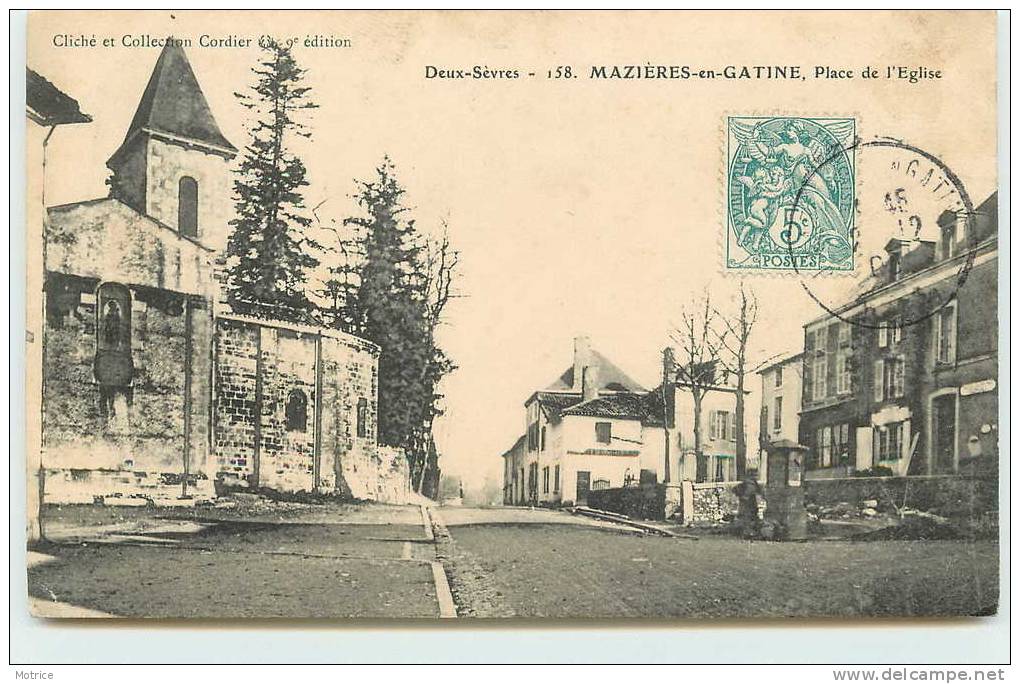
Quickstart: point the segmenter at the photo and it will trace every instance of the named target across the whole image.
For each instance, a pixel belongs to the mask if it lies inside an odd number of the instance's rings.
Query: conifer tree
[[[315,307],[308,299],[306,288],[309,272],[319,265],[316,255],[319,245],[310,235],[311,219],[306,216],[301,189],[308,185],[305,165],[291,148],[296,137],[311,138],[299,116],[300,112],[317,107],[308,97],[309,88],[301,85],[305,71],[297,65],[289,48],[277,43],[269,43],[253,72],[257,79],[248,94],[235,93],[241,104],[255,114],[248,128],[250,137],[239,166],[234,184],[236,217],[229,223],[232,227],[226,250],[226,300],[236,312],[254,316],[304,322],[313,317]]]
[[[378,431],[380,443],[403,448],[410,462],[415,488],[420,492],[426,482],[436,482],[436,455],[432,435],[433,420],[442,412],[438,384],[454,367],[436,342],[436,331],[451,295],[458,258],[445,233],[438,239],[430,239],[419,232],[402,201],[405,191],[396,179],[394,167],[387,156],[370,181],[359,181],[356,200],[365,215],[344,219],[344,226],[349,232],[340,240],[343,259],[331,269],[332,277],[325,285],[324,293],[330,301],[334,325],[375,342],[381,347],[378,387],[379,391]]]

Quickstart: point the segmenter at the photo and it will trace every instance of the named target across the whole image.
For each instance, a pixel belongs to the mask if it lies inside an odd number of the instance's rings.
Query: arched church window
[[[359,398],[357,405],[356,422],[356,433],[358,438],[364,438],[368,436],[368,401],[364,398]]]
[[[184,176],[179,180],[178,229],[180,234],[191,237],[198,237],[198,185],[196,180],[189,176]]]
[[[286,421],[287,430],[304,432],[307,428],[307,398],[304,392],[298,389],[294,389],[289,394],[285,409]]]
[[[95,377],[100,384],[110,386],[126,386],[130,384],[133,371],[132,359],[131,294],[129,288],[117,283],[103,283],[97,290]]]

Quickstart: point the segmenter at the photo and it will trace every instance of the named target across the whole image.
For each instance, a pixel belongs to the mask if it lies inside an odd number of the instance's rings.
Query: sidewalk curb
[[[457,610],[449,583],[445,568],[441,560],[439,558],[430,562],[441,619],[458,617]],[[420,508],[427,538],[435,544],[436,540],[433,526],[441,524],[438,520],[434,521],[427,507],[422,504]]]
[[[457,618],[457,613],[456,608],[444,567],[440,561],[432,561],[431,566],[440,612],[440,618]]]

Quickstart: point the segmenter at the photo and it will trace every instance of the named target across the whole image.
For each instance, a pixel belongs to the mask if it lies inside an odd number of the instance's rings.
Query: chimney
[[[588,401],[597,398],[599,395],[598,365],[591,365],[583,368],[582,397],[582,401]]]
[[[586,336],[579,336],[574,338],[574,351],[573,382],[572,391],[577,392],[583,392],[583,377],[584,369],[591,364],[591,351],[590,338]]]

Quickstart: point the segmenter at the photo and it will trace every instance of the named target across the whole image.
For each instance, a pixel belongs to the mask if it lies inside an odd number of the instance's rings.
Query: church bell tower
[[[180,233],[218,251],[225,248],[230,208],[229,164],[238,151],[221,132],[184,51],[177,41],[169,39],[159,56],[123,142],[106,164],[113,172],[110,180],[111,196]]]

